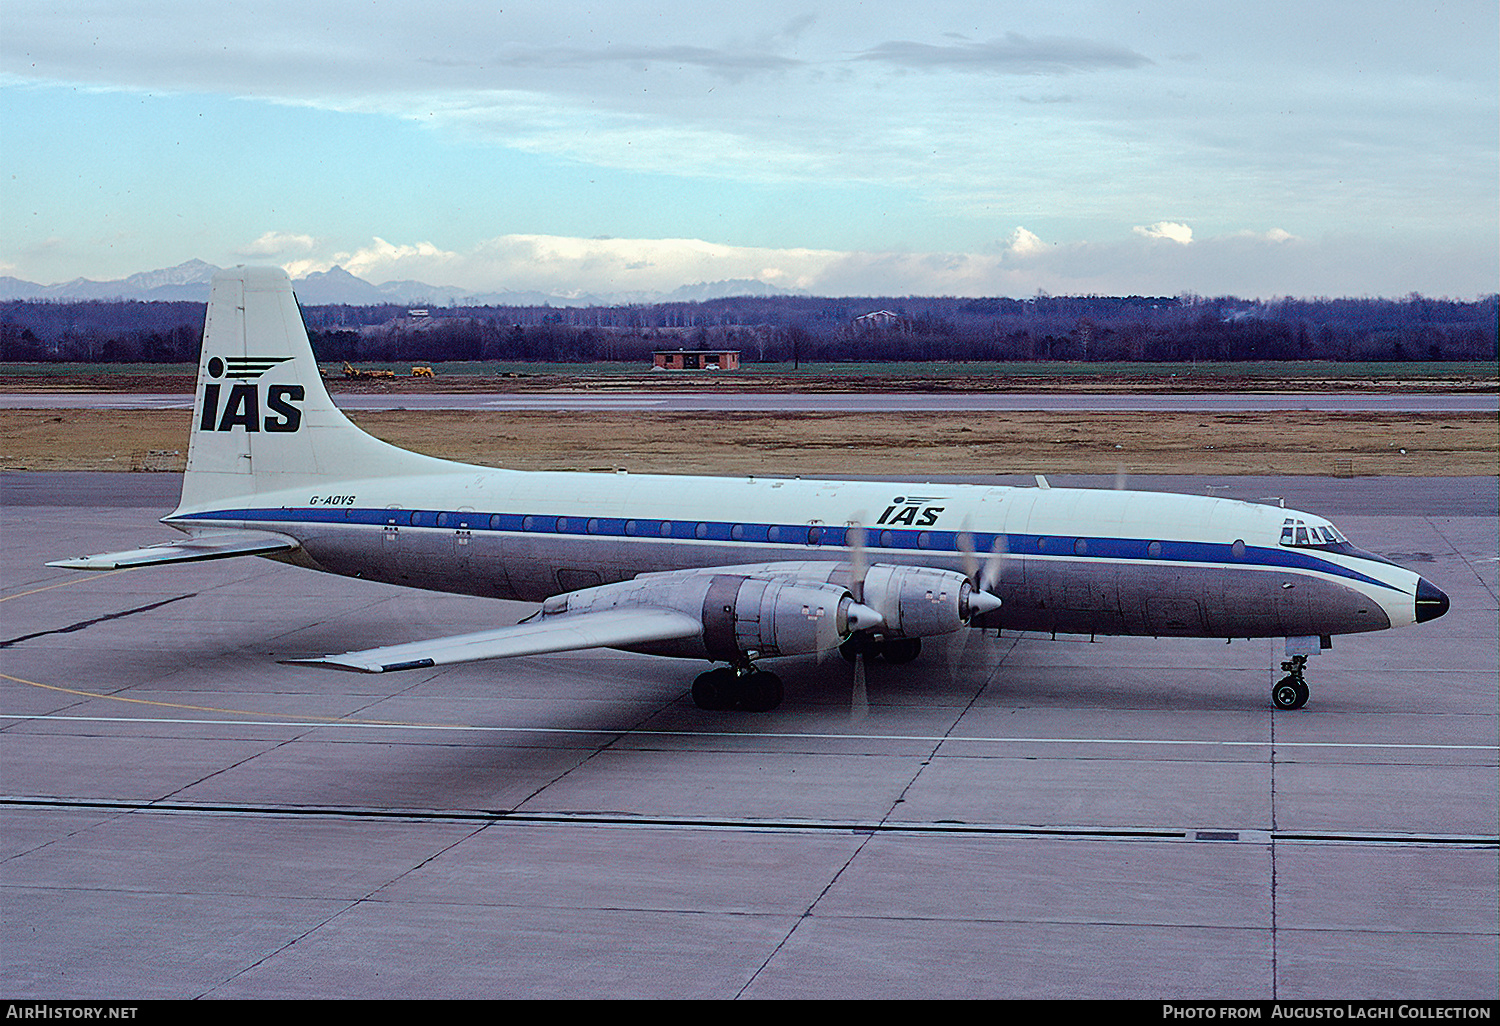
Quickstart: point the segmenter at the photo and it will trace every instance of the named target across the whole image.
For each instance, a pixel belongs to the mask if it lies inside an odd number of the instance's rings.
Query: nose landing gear
[[[1308,701],[1310,690],[1305,680],[1304,672],[1308,656],[1304,655],[1295,655],[1286,661],[1282,662],[1281,667],[1288,674],[1276,684],[1272,691],[1273,704],[1277,709],[1294,710],[1302,708]]]

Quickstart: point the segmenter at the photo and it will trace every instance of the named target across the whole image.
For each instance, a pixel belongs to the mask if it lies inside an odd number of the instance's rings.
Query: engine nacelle
[[[632,646],[632,650],[656,654],[734,662],[746,658],[818,653],[837,647],[859,626],[862,609],[846,588],[833,584],[781,578],[760,578],[728,573],[671,573],[591,588],[556,596],[543,604],[543,618],[610,609],[640,607],[673,609],[699,618],[704,630],[698,637]]]
[[[972,584],[962,573],[922,567],[877,564],[869,568],[865,576],[863,601],[882,615],[886,625],[879,630],[888,636],[915,638],[951,633],[965,625],[976,610],[971,609]]]

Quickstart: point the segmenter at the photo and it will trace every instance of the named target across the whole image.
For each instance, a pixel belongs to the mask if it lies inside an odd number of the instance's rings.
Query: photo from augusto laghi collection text
[[[1490,1020],[1495,1005],[1482,1003],[1455,1004],[1427,1002],[1245,1002],[1241,1003],[1162,1003],[1162,1018],[1169,1020],[1255,1020],[1278,1019],[1309,1020]]]

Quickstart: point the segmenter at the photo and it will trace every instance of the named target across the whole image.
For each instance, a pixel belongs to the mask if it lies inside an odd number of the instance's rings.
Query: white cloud
[[[299,261],[288,267],[296,276],[338,264],[372,282],[411,279],[479,292],[537,290],[561,296],[662,293],[688,283],[748,279],[823,296],[959,295],[964,296],[1030,296],[1040,289],[1056,294],[1173,295],[1188,291],[1206,295],[1402,294],[1413,289],[1442,293],[1420,280],[1379,276],[1383,258],[1371,247],[1352,239],[1309,242],[1278,228],[1263,232],[1240,231],[1198,238],[1168,222],[1099,241],[1045,242],[1027,228],[1016,227],[1005,246],[985,252],[888,251],[733,246],[691,238],[593,238],[532,234],[500,235],[461,250],[447,250],[429,242],[399,244],[378,238],[357,249]],[[1352,292],[1340,282],[1350,266],[1370,288]]]
[[[368,118],[359,127],[413,145],[405,121],[429,126],[433,134],[532,156],[523,187],[544,194],[557,162],[667,178],[662,193],[685,178],[718,182],[722,190],[684,188],[667,231],[710,234],[765,193],[733,188],[743,183],[807,190],[809,214],[755,238],[815,245],[880,245],[818,210],[821,199],[875,183],[898,201],[889,236],[916,246],[979,247],[1022,218],[1049,235],[1100,236],[1141,210],[1208,210],[1234,224],[1281,223],[1312,237],[1375,222],[1434,240],[1494,214],[1494,4],[1469,0],[1434,11],[1393,5],[1362,21],[1351,2],[1306,6],[1271,20],[1228,9],[1185,19],[1169,4],[991,7],[938,0],[917,20],[897,5],[837,5],[810,17],[801,5],[577,4],[332,0],[319,6],[278,1],[212,8],[185,0],[76,5],[10,0],[0,41],[0,85],[24,83],[245,98]],[[357,238],[378,229],[384,209],[427,202],[396,177],[412,163],[393,147],[386,169],[371,161],[365,224],[305,221],[322,236]],[[253,119],[224,127],[225,173],[233,178],[233,148],[254,141],[273,119],[246,103]],[[574,222],[506,218],[500,209],[486,230],[579,228]],[[1188,226],[1166,221],[1136,229],[1145,239],[1192,243]],[[1019,97],[1014,75],[1069,75],[1067,93],[1032,85]],[[598,223],[613,235],[655,231],[637,219]],[[35,206],[44,226],[80,192]],[[336,193],[335,175],[305,182],[310,193]],[[1015,236],[1008,252],[1031,259],[1043,252]],[[317,247],[271,252],[267,240],[255,252],[306,259]],[[1380,32],[1343,31],[1346,22],[1381,25]]]
[[[312,235],[273,231],[267,231],[251,243],[235,251],[236,255],[251,258],[286,258],[296,254],[310,253],[315,248],[315,239]]]
[[[1193,239],[1193,232],[1190,226],[1178,222],[1160,221],[1148,226],[1135,226],[1132,230],[1136,233],[1147,238],[1167,240],[1184,245],[1192,244]]]
[[[1007,243],[1007,248],[1009,252],[1018,256],[1026,256],[1045,251],[1046,245],[1036,234],[1023,227],[1017,226],[1009,237]]]

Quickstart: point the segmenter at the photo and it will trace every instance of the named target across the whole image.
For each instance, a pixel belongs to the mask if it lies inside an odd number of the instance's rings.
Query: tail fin
[[[335,406],[324,388],[288,275],[278,267],[241,267],[220,271],[214,278],[205,322],[187,464],[179,512],[206,511],[234,498],[390,475],[437,472],[452,469],[453,464],[396,448],[361,431]]]

